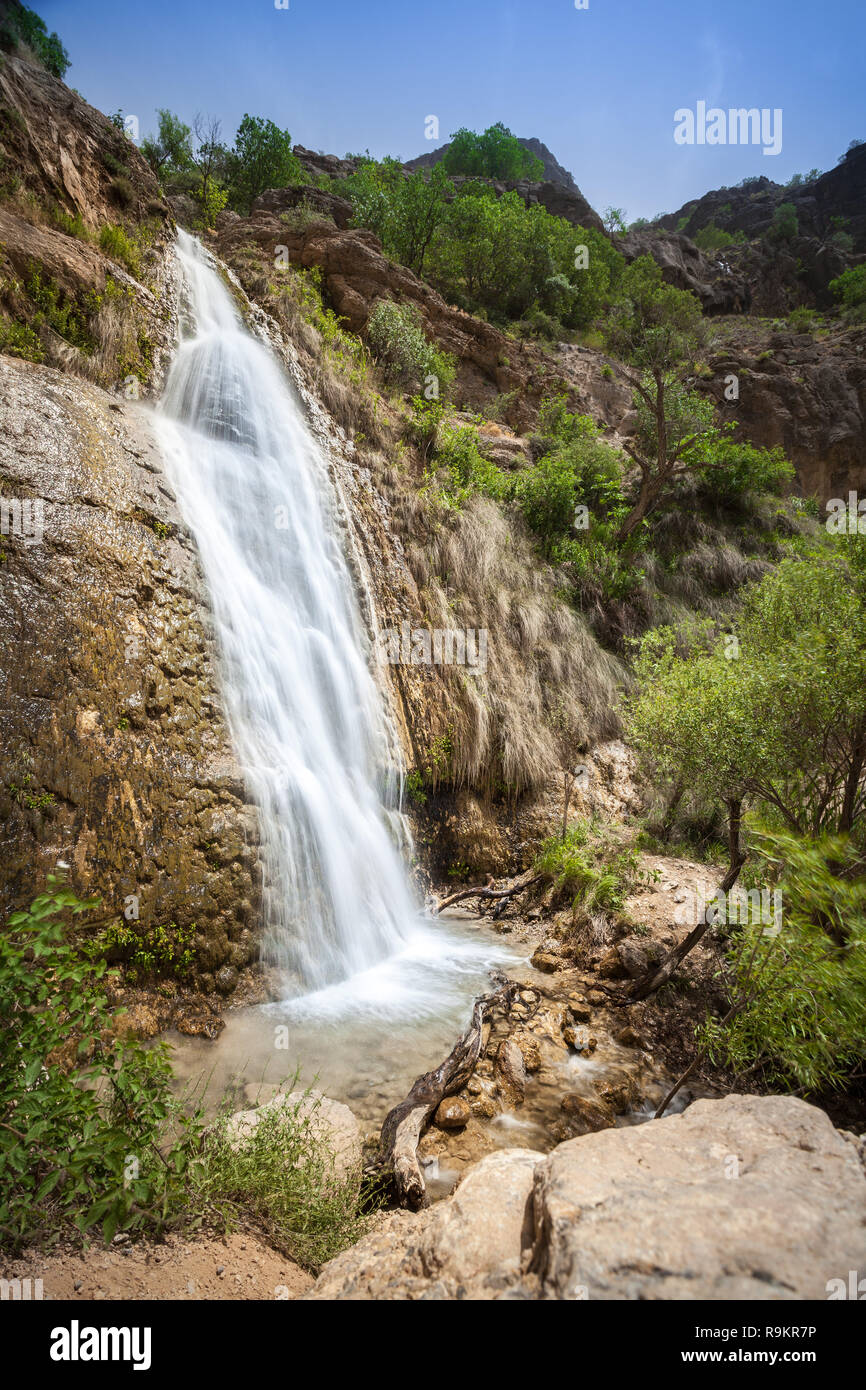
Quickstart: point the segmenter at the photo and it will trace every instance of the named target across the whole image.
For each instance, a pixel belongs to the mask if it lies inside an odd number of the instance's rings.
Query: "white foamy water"
[[[428,1014],[456,995],[469,999],[490,961],[507,955],[425,922],[388,824],[398,806],[399,772],[394,763],[383,701],[368,668],[352,579],[342,553],[335,496],[323,451],[309,430],[295,392],[271,352],[247,331],[223,282],[197,241],[181,231],[177,245],[188,295],[186,330],[168,376],[158,426],[169,473],[202,558],[222,654],[222,683],[230,730],[248,790],[258,806],[264,859],[265,958],[285,971],[286,994],[305,996],[294,1003],[297,1021],[349,1011]]]

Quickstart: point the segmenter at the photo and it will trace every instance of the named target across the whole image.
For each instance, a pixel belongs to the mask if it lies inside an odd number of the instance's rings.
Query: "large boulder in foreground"
[[[630,1128],[608,1129],[562,1143],[548,1156],[520,1149],[492,1154],[468,1171],[452,1197],[412,1218],[403,1212],[386,1217],[372,1234],[328,1264],[307,1297],[333,1299],[627,1299],[754,1300],[827,1299],[827,1282],[866,1267],[866,1177],[860,1148],[834,1129],[825,1112],[791,1097],[730,1096],[718,1101],[698,1101],[682,1114]]]

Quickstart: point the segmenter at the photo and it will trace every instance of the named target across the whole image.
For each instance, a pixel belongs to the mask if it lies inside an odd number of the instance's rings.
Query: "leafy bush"
[[[726,435],[713,442],[707,452],[711,461],[706,468],[699,470],[705,494],[714,498],[731,502],[752,494],[780,494],[795,476],[795,471],[780,445],[768,450]]]
[[[799,228],[798,218],[794,204],[788,203],[782,203],[777,206],[767,233],[768,238],[773,241],[788,241],[797,236]]]
[[[170,1092],[170,1070],[164,1048],[150,1048],[116,1037],[103,989],[106,961],[87,962],[66,938],[63,916],[77,917],[97,904],[81,901],[54,875],[28,910],[12,914],[0,942],[0,1101],[0,1241],[13,1250],[32,1242],[45,1242],[72,1228],[82,1234],[99,1224],[107,1241],[118,1231],[161,1230],[182,1208],[194,1158],[183,1139],[165,1140],[169,1122],[184,1130],[187,1124]]]
[[[698,1035],[713,1059],[739,1071],[760,1069],[765,1084],[796,1086],[808,1092],[827,1086],[841,1086],[866,1056],[866,861],[848,837],[825,836],[809,841],[788,831],[764,829],[752,832],[758,859],[752,877],[772,885],[781,895],[783,918],[779,935],[771,935],[757,923],[734,932],[729,950],[729,989],[742,1008],[725,1027],[710,1018]]]
[[[196,1166],[191,1192],[192,1206],[208,1213],[210,1221],[228,1231],[253,1221],[266,1232],[268,1241],[292,1259],[313,1270],[365,1234],[365,1210],[376,1204],[375,1193],[362,1185],[360,1172],[337,1173],[332,1155],[317,1131],[316,1106],[300,1100],[294,1105],[271,1105],[240,1144],[224,1112],[207,1132],[202,1163]]]
[[[741,244],[745,243],[745,234],[741,229],[734,233],[729,233],[718,227],[712,221],[694,235],[693,240],[695,244],[699,249],[710,252]]]
[[[44,275],[44,268],[34,262],[30,268],[30,274],[24,288],[38,311],[34,322],[37,328],[42,321],[46,322],[62,337],[86,355],[92,355],[96,345],[88,324],[88,313],[98,308],[98,298],[92,293],[84,297],[84,308],[72,297],[67,295],[53,279]]]
[[[830,288],[836,297],[841,300],[846,318],[853,322],[866,321],[866,263],[848,269],[840,276],[830,282]]]
[[[124,266],[134,278],[138,278],[141,272],[139,251],[122,226],[105,224],[100,231],[99,240],[100,248],[109,256]]]
[[[305,182],[301,163],[292,151],[292,141],[288,131],[280,129],[273,121],[244,114],[235,136],[232,186],[236,205],[243,211],[248,211],[253,201],[266,190]]]
[[[274,1107],[240,1145],[230,1129],[227,1110],[207,1127],[200,1106],[188,1113],[171,1091],[171,1070],[165,1044],[147,1046],[119,1034],[105,995],[107,963],[99,953],[91,960],[71,938],[72,921],[92,911],[98,903],[78,899],[57,876],[49,876],[47,890],[25,911],[13,913],[0,937],[0,1211],[0,1248],[13,1253],[28,1245],[48,1246],[60,1238],[88,1236],[98,1226],[106,1243],[119,1231],[157,1236],[169,1229],[191,1229],[205,1224],[227,1230],[253,1222],[286,1254],[313,1268],[364,1233],[365,1211],[374,1199],[356,1173],[340,1174],[317,1126],[315,1105]]]
[[[17,323],[0,315],[0,351],[29,361],[38,363],[44,360],[44,351],[37,335],[27,324]]]
[[[424,387],[433,377],[437,396],[445,393],[455,376],[456,364],[450,355],[440,351],[426,339],[417,310],[411,305],[401,305],[389,299],[379,299],[371,315],[367,327],[367,335],[372,351],[383,367],[388,378],[404,386]]]
[[[510,480],[497,466],[480,452],[477,431],[469,426],[455,426],[445,423],[438,430],[435,458],[435,469],[439,484],[439,496],[448,506],[461,507],[471,496],[479,494],[498,500],[504,499],[509,494]]]
[[[583,820],[569,827],[564,837],[555,834],[544,841],[534,862],[533,872],[541,876],[561,897],[569,897],[588,911],[622,912],[625,897],[639,878],[639,860],[634,850],[618,848],[613,852],[603,837],[593,836],[589,825]]]

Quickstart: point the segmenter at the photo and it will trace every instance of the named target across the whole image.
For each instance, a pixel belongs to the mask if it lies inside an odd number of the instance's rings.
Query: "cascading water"
[[[208,582],[222,654],[224,697],[238,758],[259,812],[265,870],[266,957],[287,972],[287,994],[310,993],[354,978],[370,999],[381,1000],[402,990],[416,1013],[422,992],[428,1008],[436,1009],[431,977],[440,979],[440,998],[453,995],[453,972],[478,974],[479,948],[448,940],[448,932],[424,928],[376,786],[390,756],[383,704],[365,661],[353,584],[338,541],[333,493],[324,456],[312,436],[285,375],[267,348],[247,332],[230,295],[197,241],[180,231],[178,252],[187,288],[189,321],[168,377],[157,428],[182,511],[196,538]]]
[[[267,957],[293,975],[302,988],[315,989],[355,974],[400,949],[418,912],[410,897],[405,871],[388,829],[376,783],[388,759],[388,744],[381,700],[363,657],[353,586],[335,534],[326,466],[284,376],[268,349],[246,331],[229,293],[195,241],[181,231],[179,253],[188,291],[192,333],[182,340],[169,375],[163,401],[162,440],[183,509],[196,536],[210,588],[224,660],[224,683],[230,724],[247,782],[260,811],[266,877]]]

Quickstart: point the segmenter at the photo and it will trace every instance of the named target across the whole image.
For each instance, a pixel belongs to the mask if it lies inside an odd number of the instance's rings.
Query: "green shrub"
[[[195,923],[180,928],[173,922],[168,925],[135,923],[117,920],[108,924],[104,932],[84,945],[81,950],[87,959],[105,959],[111,962],[122,961],[128,963],[127,977],[132,981],[168,975],[182,978],[188,975],[194,962],[192,943],[196,932]]]
[[[454,426],[445,422],[438,431],[434,466],[439,485],[439,496],[448,506],[461,507],[471,496],[480,494],[501,501],[509,494],[511,483],[507,476],[491,461],[480,452],[477,431],[469,426]]]
[[[140,263],[140,256],[138,247],[131,241],[123,226],[106,224],[100,231],[99,240],[100,248],[109,256],[124,266],[134,278],[138,278],[141,272]]]
[[[435,397],[446,394],[456,372],[456,364],[450,355],[439,350],[425,338],[418,311],[412,305],[401,305],[389,299],[379,299],[367,324],[367,335],[371,349],[391,382],[416,389],[435,386]]]
[[[238,1144],[227,1113],[222,1114],[207,1133],[201,1164],[197,1165],[191,1185],[191,1206],[208,1213],[212,1224],[221,1224],[226,1231],[254,1223],[267,1234],[268,1243],[313,1271],[364,1234],[366,1227],[365,1213],[378,1203],[374,1191],[362,1184],[360,1172],[338,1173],[333,1156],[322,1140],[316,1120],[317,1105],[300,1100],[292,1105],[270,1106],[243,1142]],[[291,1091],[295,1082],[289,1082],[284,1090]]]
[[[795,476],[795,471],[780,445],[770,449],[753,445],[744,440],[738,440],[727,435],[713,442],[707,451],[713,465],[699,470],[705,494],[711,497],[731,502],[750,494],[780,494]]]
[[[84,308],[71,296],[67,295],[52,278],[44,276],[44,268],[36,263],[31,263],[29,276],[24,288],[38,311],[34,322],[37,328],[42,321],[47,322],[60,336],[88,356],[94,352],[96,344],[88,323],[89,314],[98,308],[98,297],[91,292],[84,297]]]
[[[711,221],[693,236],[693,240],[696,246],[705,251],[710,252],[745,243],[745,234],[740,230],[734,233],[729,233],[718,227]]]
[[[817,325],[817,316],[815,310],[804,306],[799,306],[789,313],[787,321],[790,328],[797,333],[813,331]]]
[[[565,837],[554,835],[543,842],[533,866],[533,872],[541,876],[561,896],[568,897],[588,911],[622,912],[626,895],[640,879],[639,858],[634,850],[611,846],[603,837],[593,836],[590,826],[583,820],[568,828]]]
[[[0,351],[38,364],[43,361],[45,354],[37,335],[27,324],[17,323],[0,315]]]
[[[852,322],[866,321],[866,263],[848,269],[840,276],[830,282],[830,288],[836,297],[841,300],[845,317]]]
[[[365,1212],[376,1199],[357,1173],[340,1174],[317,1125],[314,1105],[274,1107],[240,1145],[230,1129],[227,1110],[207,1127],[200,1106],[189,1112],[173,1094],[166,1045],[144,1045],[119,1034],[104,992],[108,970],[104,957],[89,959],[75,942],[89,931],[86,922],[73,932],[73,922],[91,912],[98,903],[80,900],[54,875],[28,910],[11,914],[0,941],[0,1249],[13,1254],[27,1246],[48,1247],[59,1239],[83,1238],[98,1229],[106,1243],[119,1231],[156,1237],[170,1229],[257,1227],[286,1254],[312,1269],[364,1233]]]
[[[167,1140],[167,1126],[173,1122],[183,1131],[186,1123],[170,1093],[170,1069],[164,1050],[116,1037],[104,993],[105,961],[87,962],[68,940],[64,920],[90,911],[96,904],[79,900],[57,877],[49,877],[48,888],[28,910],[12,914],[0,939],[0,1166],[0,1242],[12,1251],[31,1243],[46,1243],[71,1230],[83,1234],[99,1224],[106,1241],[118,1230],[159,1232],[185,1206],[185,1189],[196,1159],[183,1139]]]
[[[799,228],[798,219],[795,206],[790,203],[782,203],[777,206],[767,233],[768,238],[773,241],[788,241],[797,236]]]
[[[866,880],[862,852],[845,836],[823,836],[811,841],[782,830],[753,830],[754,847],[758,857],[751,876],[755,883],[772,885],[781,896],[783,918],[778,936],[767,931],[765,923],[744,927],[733,933],[729,949],[729,986],[733,998],[743,1001],[742,1009],[724,1029],[717,1020],[709,1019],[698,1036],[712,1058],[738,1071],[760,1071],[764,1084],[800,1088],[806,1092],[843,1085],[866,1057]]]

